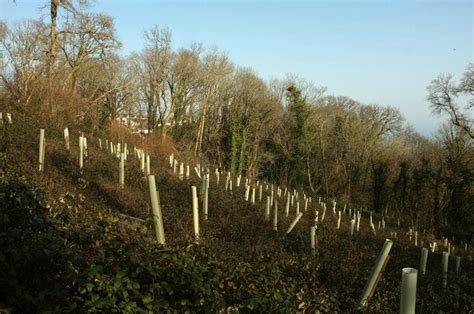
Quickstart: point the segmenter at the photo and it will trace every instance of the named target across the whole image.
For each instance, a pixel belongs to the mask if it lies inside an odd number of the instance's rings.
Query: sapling
[[[68,152],[70,149],[69,137],[69,133],[68,128],[66,128],[64,129],[64,133],[65,147]]]
[[[259,200],[261,203],[262,199],[262,185],[259,185]]]
[[[12,118],[11,113],[7,113],[7,118],[8,124],[12,124]]]
[[[175,158],[173,166],[173,174],[176,175],[177,175],[177,170],[178,162]]]
[[[124,159],[124,153],[121,153],[120,164],[120,170],[119,183],[121,188],[123,189],[124,187],[125,176],[124,167],[125,162]]]
[[[267,200],[265,214],[265,220],[268,221],[270,220],[270,196],[267,196]]]
[[[426,271],[426,266],[428,255],[428,249],[426,248],[422,248],[421,251],[420,267],[420,272],[424,275]]]
[[[287,196],[287,200],[285,208],[285,217],[288,217],[289,216],[290,202],[290,196],[289,193]]]
[[[251,202],[253,204],[255,204],[255,195],[256,191],[255,187],[252,187]]]
[[[180,163],[179,174],[179,178],[180,180],[184,180],[184,163],[182,162]]]
[[[294,220],[291,223],[288,229],[285,234],[286,235],[287,235],[292,231],[303,215],[303,213],[298,213]]]
[[[250,186],[248,185],[246,185],[245,194],[245,201],[248,201],[249,200],[249,196]]]
[[[376,230],[374,224],[371,224],[371,228],[374,234],[375,237],[376,235]]]
[[[102,141],[99,137],[99,147],[101,151],[102,149]]]
[[[276,199],[274,202],[274,207],[273,224],[273,230],[276,231],[278,230],[278,203]]]
[[[200,195],[202,197],[203,197],[206,186],[207,174],[203,174],[201,182]]]
[[[417,275],[418,271],[413,268],[403,268],[402,271],[401,297],[400,306],[400,314],[415,314],[416,302]]]
[[[81,136],[79,136],[79,167],[82,171],[83,165],[83,137]]]
[[[461,257],[459,256],[455,256],[455,269],[456,273],[459,273],[460,271],[460,265]]]
[[[338,231],[340,229],[341,219],[341,212],[339,209],[338,214],[337,227]]]
[[[155,235],[159,244],[165,245],[165,236],[163,224],[163,220],[160,202],[159,194],[156,188],[155,175],[149,175],[148,178],[150,198],[151,200],[152,213],[154,225]]]
[[[186,179],[189,179],[190,173],[190,169],[189,165],[186,165]]]
[[[310,246],[311,250],[313,253],[314,255],[315,250],[316,230],[316,226],[311,226],[310,229]]]
[[[204,176],[205,183],[204,186],[203,203],[204,219],[207,220],[208,218],[208,198],[209,180],[209,174],[208,174]]]
[[[44,161],[45,143],[45,130],[40,128],[39,150],[39,170],[41,173],[44,169]]]
[[[298,215],[300,212],[300,205],[298,204],[300,204],[298,200],[296,203],[296,214]]]
[[[151,174],[150,155],[146,155],[146,175],[150,175]],[[126,155],[125,154],[124,152],[124,159]]]
[[[226,192],[229,188],[229,184],[230,178],[228,175],[226,178],[225,189]]]
[[[199,178],[200,179],[201,179],[201,175],[200,172],[197,167],[194,167],[194,169],[196,173]]]
[[[386,239],[383,247],[380,253],[372,270],[371,274],[362,294],[360,299],[360,303],[363,307],[367,305],[368,300],[374,291],[382,270],[387,260],[390,251],[393,244],[393,240]]]
[[[350,224],[350,235],[353,236],[354,234],[354,230],[355,220],[353,219],[351,219]]]
[[[195,241],[198,242],[199,240],[199,218],[198,203],[197,190],[195,186],[192,186],[192,201],[193,217],[193,221],[194,231]]]
[[[361,214],[360,211],[357,215],[357,222],[356,229],[358,233],[360,229]]]
[[[323,222],[325,217],[326,211],[326,206],[327,205],[323,204],[323,211],[321,219],[321,222]]]
[[[443,275],[443,286],[446,286],[447,284],[447,274],[448,270],[449,254],[448,252],[442,252],[442,257]]]
[[[88,157],[88,150],[87,139],[83,134],[82,138],[83,136],[83,141],[84,153],[84,157]]]

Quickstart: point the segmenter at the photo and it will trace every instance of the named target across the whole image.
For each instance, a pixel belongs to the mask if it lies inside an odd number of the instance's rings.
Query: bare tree
[[[171,33],[169,29],[155,26],[145,32],[145,47],[141,53],[135,55],[130,59],[133,63],[132,67],[139,80],[141,98],[146,107],[148,123],[148,130],[151,131],[158,127],[159,122],[162,127],[162,134],[166,133],[166,125],[171,114],[171,99],[168,84],[168,80],[170,73],[171,59],[172,55],[171,44]]]
[[[71,83],[71,91],[75,93],[79,76],[87,71],[92,66],[96,64],[95,60],[104,59],[110,54],[120,47],[120,44],[115,37],[115,33],[113,19],[109,16],[102,14],[85,13],[87,14],[78,14],[67,20],[65,24],[65,31],[61,33],[60,38],[59,45],[64,55],[65,60],[70,69],[68,77]]]
[[[194,151],[194,155],[200,155],[208,116],[208,113],[211,106],[216,103],[217,97],[215,96],[219,95],[219,90],[228,83],[228,79],[233,70],[233,65],[226,55],[216,50],[212,50],[204,56],[201,68],[201,90],[200,97],[198,101],[199,105],[199,123],[196,135],[196,139]]]
[[[59,16],[58,10],[61,8],[70,13],[74,14],[78,13],[76,6],[83,6],[87,5],[88,0],[78,0],[76,5],[73,0],[50,0],[49,6],[50,16],[50,34],[49,36],[50,40],[48,52],[48,56],[46,66],[46,71],[47,77],[51,77],[54,64],[56,60],[57,51],[58,47],[58,33],[57,26],[58,14]]]
[[[447,113],[450,118],[450,122],[457,127],[458,127],[468,134],[471,139],[474,139],[474,132],[472,128],[473,120],[470,116],[469,109],[473,108],[474,104],[474,99],[470,99],[465,107],[465,112],[458,103],[460,97],[465,96],[474,95],[474,65],[471,64],[465,73],[459,85],[453,82],[453,76],[450,74],[440,74],[428,87],[428,100],[431,104],[433,111],[437,114]]]
[[[27,20],[16,24],[10,29],[5,28],[5,32],[3,38],[0,43],[2,58],[6,63],[0,72],[0,76],[3,84],[11,94],[23,104],[28,105],[33,94],[33,82],[40,76],[43,69],[44,55],[45,48],[47,44],[45,36],[46,31],[46,27],[43,23],[33,20]]]
[[[199,90],[200,79],[199,77],[201,47],[195,47],[191,49],[181,49],[173,56],[171,70],[168,77],[168,85],[170,93],[173,110],[173,118],[174,122],[182,122],[186,115],[190,111],[191,107],[196,101]]]

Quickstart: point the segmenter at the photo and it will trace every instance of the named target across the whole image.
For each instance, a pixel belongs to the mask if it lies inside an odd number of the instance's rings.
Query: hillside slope
[[[358,300],[384,241],[393,231],[397,232],[390,258],[367,310],[379,312],[398,312],[402,267],[419,267],[419,249],[410,242],[406,229],[400,229],[387,217],[387,229],[378,229],[375,237],[369,228],[366,215],[362,220],[360,233],[353,237],[348,236],[349,216],[344,214],[340,230],[335,229],[337,219],[329,208],[323,223],[319,225],[317,249],[314,255],[309,249],[309,228],[314,222],[314,210],[322,210],[315,200],[291,233],[284,237],[284,233],[295,216],[293,207],[289,217],[284,217],[282,208],[286,197],[278,198],[280,209],[278,232],[272,231],[272,224],[264,219],[266,195],[254,205],[243,200],[244,187],[234,188],[232,195],[211,176],[208,220],[200,219],[201,233],[199,244],[194,243],[192,217],[191,186],[200,186],[201,182],[195,174],[182,181],[168,168],[168,156],[150,148],[151,160],[151,173],[156,175],[163,213],[167,247],[157,246],[150,218],[148,185],[131,148],[126,167],[125,190],[119,187],[119,161],[106,150],[99,148],[98,139],[87,135],[89,143],[88,154],[81,174],[79,170],[77,136],[71,136],[71,151],[65,151],[62,130],[47,129],[44,173],[37,172],[38,141],[40,125],[32,118],[14,114],[14,124],[2,126],[0,144],[0,215],[0,307],[12,308],[16,312],[81,312],[85,311],[124,312],[224,312],[228,311],[285,312],[307,311],[358,312]],[[470,253],[456,246],[456,253],[462,256],[462,270],[459,274],[450,269],[447,288],[442,288],[441,259],[440,253],[429,254],[426,276],[418,276],[417,311],[467,312],[474,309],[474,267],[467,257]],[[430,236],[420,233],[426,247]],[[115,143],[120,139],[111,134],[109,139]],[[79,134],[79,130],[70,130],[70,134]]]

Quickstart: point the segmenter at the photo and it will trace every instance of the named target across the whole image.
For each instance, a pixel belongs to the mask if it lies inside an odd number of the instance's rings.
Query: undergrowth
[[[71,137],[71,152],[65,152],[60,130],[46,129],[47,141],[45,171],[41,175],[36,168],[38,122],[30,118],[16,115],[15,124],[3,126],[0,149],[0,307],[10,307],[16,312],[220,312],[360,312],[398,312],[401,271],[403,267],[418,267],[420,249],[410,246],[401,229],[393,247],[390,259],[367,309],[358,309],[358,299],[389,230],[380,230],[375,238],[365,225],[356,237],[347,236],[348,224],[345,220],[340,230],[334,230],[335,219],[329,209],[325,223],[319,226],[317,252],[309,252],[309,227],[312,223],[312,212],[308,211],[290,235],[282,237],[294,214],[287,218],[281,213],[278,233],[273,231],[270,223],[264,220],[264,201],[253,205],[243,200],[243,188],[235,189],[232,195],[211,183],[208,221],[201,220],[201,241],[197,245],[193,240],[190,186],[200,184],[196,176],[182,181],[172,175],[166,166],[166,156],[152,154],[152,172],[156,174],[163,210],[167,247],[156,245],[149,216],[148,186],[133,155],[129,157],[125,190],[118,187],[118,160],[98,147],[96,138],[90,137],[89,155],[81,172],[78,168],[78,149]],[[426,275],[418,277],[417,309],[421,312],[467,312],[474,309],[473,265],[463,258],[462,274],[449,273],[448,289],[441,288],[441,256],[430,254]],[[126,215],[142,219],[143,223],[128,219]]]

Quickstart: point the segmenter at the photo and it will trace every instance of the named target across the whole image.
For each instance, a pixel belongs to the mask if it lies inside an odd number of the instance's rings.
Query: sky
[[[102,12],[114,17],[118,37],[123,45],[122,54],[140,50],[144,45],[143,31],[155,25],[171,29],[174,49],[190,47],[192,43],[202,43],[206,48],[216,47],[227,54],[236,65],[251,68],[263,79],[284,78],[287,73],[295,74],[318,85],[325,86],[329,95],[345,95],[363,103],[387,105],[399,108],[407,122],[423,135],[432,136],[446,117],[440,118],[433,115],[426,100],[426,86],[441,73],[452,73],[458,80],[470,62],[474,62],[474,1],[414,1],[381,0],[377,1],[272,1],[268,0],[252,1],[205,1],[97,0],[91,2],[90,11]],[[8,23],[27,18],[47,18],[48,10],[43,8],[48,1],[0,0],[0,18]]]

